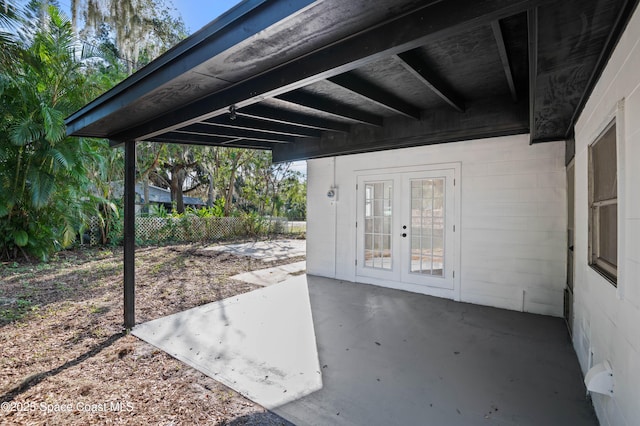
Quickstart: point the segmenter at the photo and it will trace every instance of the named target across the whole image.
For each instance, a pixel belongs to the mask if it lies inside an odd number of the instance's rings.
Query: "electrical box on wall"
[[[338,199],[338,188],[335,186],[331,186],[333,187],[330,187],[326,194],[328,199],[333,202],[337,201]]]

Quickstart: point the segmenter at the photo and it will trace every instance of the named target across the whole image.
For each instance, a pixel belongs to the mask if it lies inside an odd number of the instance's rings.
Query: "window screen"
[[[595,269],[610,280],[615,286],[617,279],[617,224],[617,166],[616,143],[616,125],[614,121],[607,128],[589,148],[589,180],[590,184],[589,197],[589,231],[590,253],[589,264]]]

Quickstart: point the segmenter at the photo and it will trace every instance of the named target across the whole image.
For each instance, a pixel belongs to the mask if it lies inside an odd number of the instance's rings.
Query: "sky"
[[[239,0],[172,0],[173,4],[182,17],[190,34],[194,33],[213,20],[240,2]]]
[[[237,4],[242,0],[170,0],[182,17],[190,34],[195,32]],[[58,0],[59,5],[66,15],[70,17],[70,0]],[[15,0],[19,4],[26,4],[29,0]]]

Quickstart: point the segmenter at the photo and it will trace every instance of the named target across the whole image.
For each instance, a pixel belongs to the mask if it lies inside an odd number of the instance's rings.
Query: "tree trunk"
[[[185,172],[184,168],[180,166],[173,169],[171,175],[171,196],[172,202],[176,202],[176,210],[178,214],[184,213],[185,209],[183,197],[183,185],[185,177]]]
[[[237,169],[233,168],[230,175],[228,185],[224,209],[224,216],[229,216],[233,199],[233,193],[235,185],[235,180],[236,170]]]
[[[144,201],[142,212],[147,215],[149,214],[149,205],[150,207],[149,198],[149,180],[148,175],[145,177],[143,181]]]
[[[207,205],[210,209],[213,205],[215,200],[215,193],[214,178],[213,173],[209,172],[208,175],[209,179],[208,194]]]

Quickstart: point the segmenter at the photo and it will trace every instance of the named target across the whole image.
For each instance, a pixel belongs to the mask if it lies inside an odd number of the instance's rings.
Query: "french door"
[[[455,228],[455,214],[454,169],[438,170],[359,176],[357,184],[358,210],[357,217],[357,251],[356,274],[362,277],[448,289],[453,289],[454,284]]]

